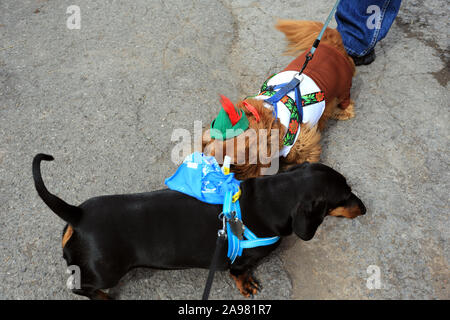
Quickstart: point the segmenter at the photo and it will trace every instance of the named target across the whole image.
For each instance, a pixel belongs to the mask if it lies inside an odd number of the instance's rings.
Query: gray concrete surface
[[[57,161],[42,166],[47,187],[70,203],[77,204],[94,195],[148,191],[163,187],[164,178],[172,174],[176,167],[170,160],[173,128],[193,129],[194,120],[209,122],[218,110],[218,94],[222,93],[234,100],[256,92],[266,76],[286,65],[290,58],[282,55],[285,43],[282,35],[272,28],[277,18],[292,18],[324,21],[334,1],[297,1],[285,0],[237,1],[230,0],[174,1],[0,0],[0,299],[80,299],[65,288],[67,276],[60,246],[63,222],[46,207],[35,192],[31,175],[31,159],[38,152],[53,154]],[[255,273],[265,287],[256,299],[449,299],[449,186],[448,3],[443,0],[421,1],[404,1],[399,16],[386,39],[376,47],[377,59],[373,64],[358,68],[352,91],[356,104],[357,118],[343,122],[331,122],[324,136],[323,162],[343,173],[368,207],[368,215],[354,220],[327,218],[314,239],[308,243],[291,236],[259,266]],[[207,274],[207,270],[157,271],[138,269],[127,275],[113,291],[119,299],[199,299]],[[227,273],[218,273],[210,297],[217,299],[242,299]],[[74,3],[81,8],[81,30],[68,30],[66,8]],[[381,288],[371,290],[366,287],[369,265],[380,267]]]

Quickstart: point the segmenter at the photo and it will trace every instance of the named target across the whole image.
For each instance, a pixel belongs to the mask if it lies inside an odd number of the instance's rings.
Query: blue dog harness
[[[231,261],[232,264],[237,256],[241,256],[244,249],[270,245],[275,243],[279,240],[279,236],[264,238],[259,238],[252,232],[248,228],[243,225],[239,201],[232,202],[232,193],[228,192],[225,196],[223,207],[223,220],[226,225],[225,231],[226,231],[228,239],[228,251],[227,255]],[[244,240],[245,237],[248,240]]]
[[[277,90],[275,94],[269,98],[264,101],[269,103],[273,106],[274,110],[274,115],[276,119],[278,116],[278,109],[277,105],[280,100],[290,92],[293,91],[295,92],[295,99],[298,113],[300,117],[299,123],[301,123],[302,117],[302,96],[300,90],[300,83],[302,79],[301,74],[294,76],[290,82],[275,86],[272,90]]]
[[[178,191],[193,197],[201,201],[212,204],[223,204],[223,208],[222,212],[219,216],[222,220],[228,240],[228,256],[232,264],[237,257],[242,255],[243,249],[269,245],[273,244],[279,240],[278,236],[266,238],[259,238],[243,224],[241,212],[238,198],[240,194],[240,181],[234,178],[234,173],[224,174],[214,157],[205,155],[199,152],[195,152],[184,160],[173,176],[165,180],[165,184],[172,190]]]

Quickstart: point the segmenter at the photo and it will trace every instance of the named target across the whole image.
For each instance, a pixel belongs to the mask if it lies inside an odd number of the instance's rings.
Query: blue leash
[[[319,34],[319,35],[311,49],[310,52],[313,55],[316,49],[317,49],[318,43],[316,45],[316,41],[320,42],[325,31],[331,20],[333,15],[337,8],[339,4],[340,0],[337,0],[328,17],[324,24],[324,26]]]

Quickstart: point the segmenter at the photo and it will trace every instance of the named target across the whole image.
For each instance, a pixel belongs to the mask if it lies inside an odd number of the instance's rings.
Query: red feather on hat
[[[237,112],[233,104],[228,98],[223,95],[220,95],[221,98],[220,103],[221,103],[223,108],[228,115],[229,118],[233,126],[241,119],[241,115]]]

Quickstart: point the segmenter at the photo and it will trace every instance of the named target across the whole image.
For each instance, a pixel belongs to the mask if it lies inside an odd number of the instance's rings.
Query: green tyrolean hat
[[[249,122],[246,115],[242,109],[236,108],[230,100],[226,96],[221,95],[221,100],[222,108],[219,113],[215,120],[211,123],[211,138],[221,140],[225,140],[239,135],[249,128]]]

